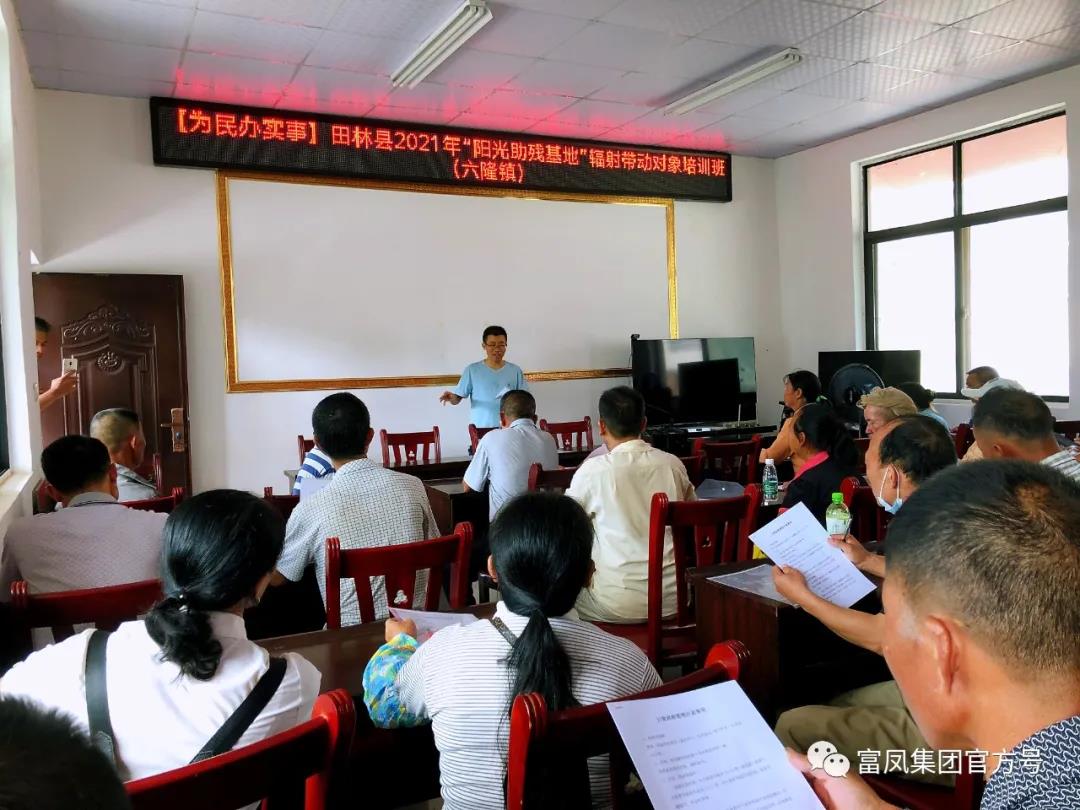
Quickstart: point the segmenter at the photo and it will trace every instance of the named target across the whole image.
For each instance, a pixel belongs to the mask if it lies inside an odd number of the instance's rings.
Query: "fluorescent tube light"
[[[788,48],[674,101],[662,108],[664,115],[680,115],[688,113],[708,104],[724,96],[737,91],[765,78],[792,67],[801,62],[803,58],[799,50],[795,48]]]
[[[425,78],[493,18],[485,0],[466,0],[412,55],[400,68],[391,75],[392,84],[396,87],[403,86],[413,88]]]

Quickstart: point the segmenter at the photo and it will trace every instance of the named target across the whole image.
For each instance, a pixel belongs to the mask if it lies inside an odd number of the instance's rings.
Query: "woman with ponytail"
[[[804,370],[796,370],[785,376],[783,398],[784,412],[787,417],[784,421],[773,443],[767,448],[762,449],[760,456],[761,464],[770,458],[778,463],[790,460],[796,473],[799,472],[803,459],[796,455],[797,442],[793,430],[796,419],[807,405],[824,400],[819,379],[814,373]]]
[[[531,491],[505,504],[491,527],[488,568],[502,595],[493,619],[442,629],[418,647],[416,627],[410,622],[387,621],[386,644],[375,653],[364,674],[365,700],[374,724],[384,728],[431,722],[440,757],[442,795],[446,810],[505,808],[503,787],[510,708],[517,694],[539,692],[553,710],[625,697],[662,684],[658,674],[638,647],[579,619],[573,608],[579,593],[592,576],[592,524],[581,506],[566,496]],[[593,802],[604,805],[606,774],[593,780]],[[561,806],[574,804],[569,796]]]
[[[788,484],[783,506],[789,508],[803,502],[824,526],[826,511],[831,502],[832,493],[839,492],[842,479],[857,474],[859,456],[854,441],[843,422],[833,411],[830,405],[823,403],[814,403],[805,406],[792,420],[793,424],[794,450],[792,457],[793,464],[798,471],[794,479]]]
[[[104,676],[106,713],[112,727],[117,769],[125,779],[141,778],[186,765],[201,753],[258,684],[270,696],[252,722],[231,722],[239,736],[232,748],[254,743],[307,720],[320,687],[321,674],[299,654],[286,654],[283,664],[274,662],[266,651],[246,638],[243,610],[258,603],[267,586],[284,541],[284,523],[278,511],[248,492],[215,489],[182,502],[168,517],[163,534],[162,581],[164,595],[143,620],[124,623],[114,633],[97,637],[104,652],[94,658],[91,629],[35,653],[0,680],[1,694],[22,696],[71,715],[86,730],[90,726],[86,681],[95,665]]]

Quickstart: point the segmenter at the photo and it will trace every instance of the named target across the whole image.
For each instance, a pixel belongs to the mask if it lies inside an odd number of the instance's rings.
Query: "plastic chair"
[[[891,516],[878,505],[875,493],[857,477],[849,477],[842,480],[840,490],[851,515],[851,534],[862,542],[883,541]]]
[[[479,428],[471,422],[468,427],[470,439],[471,452],[475,453],[480,440],[482,439],[484,435],[498,429],[499,428],[491,427]]]
[[[303,808],[307,810],[322,810],[343,805],[342,776],[349,765],[349,757],[356,724],[355,703],[346,690],[338,689],[319,696],[315,702],[310,720],[264,740],[194,764],[127,783],[126,787],[133,810],[230,810],[263,800],[262,808]]]
[[[536,463],[529,468],[528,487],[529,491],[540,490],[550,490],[562,492],[569,488],[572,479],[577,469],[562,467],[550,470],[544,470],[540,464]]]
[[[184,499],[184,487],[174,487],[170,495],[156,498],[134,501],[122,502],[124,506],[133,509],[162,513],[171,513],[176,506]]]
[[[738,442],[723,442],[700,439],[695,440],[692,445],[692,455],[704,455],[704,477],[736,482],[744,486],[754,481],[759,460],[762,440],[760,435],[755,435],[750,440]]]
[[[299,466],[302,466],[307,453],[313,449],[315,444],[313,439],[306,439],[301,433],[297,437],[297,442],[299,458]]]
[[[430,432],[390,433],[384,429],[380,430],[383,466],[390,467],[390,451],[392,446],[394,457],[393,466],[413,465],[420,462],[422,448],[422,463],[441,462],[441,449],[439,428],[435,425]]]
[[[648,613],[645,651],[655,666],[692,661],[696,653],[696,624],[694,608],[686,579],[687,568],[752,560],[752,544],[748,535],[755,530],[761,500],[758,486],[751,483],[740,497],[702,501],[672,501],[663,493],[654,494],[651,505],[648,574]],[[669,528],[672,536],[675,564],[676,616],[665,620],[663,613],[664,574],[663,568],[664,551]]]
[[[555,438],[557,446],[560,451],[581,450],[591,450],[595,448],[592,431],[591,418],[586,415],[582,420],[566,422],[549,422],[543,419],[538,422],[541,430],[548,432]]]
[[[550,807],[573,808],[592,807],[585,762],[588,758],[608,755],[613,806],[617,810],[627,805],[623,790],[630,773],[630,760],[606,703],[572,708],[560,711],[549,711],[542,696],[532,693],[515,697],[511,712],[506,785],[506,810],[545,810]],[[637,700],[682,693],[720,682],[736,679],[749,658],[749,652],[740,641],[726,641],[713,646],[707,656],[704,668],[652,690],[624,699]]]
[[[17,580],[11,583],[11,602],[16,620],[26,628],[51,627],[55,641],[59,642],[74,634],[73,625],[91,623],[103,630],[115,630],[121,622],[133,620],[145,613],[162,597],[162,583],[156,579],[105,587],[46,593],[31,594],[26,580]]]
[[[469,593],[468,574],[473,531],[471,523],[459,523],[451,535],[412,543],[361,549],[341,549],[338,537],[328,538],[326,542],[326,600],[327,628],[335,629],[341,628],[340,597],[340,579],[351,578],[355,582],[361,624],[376,621],[376,615],[371,584],[371,577],[384,577],[387,601],[394,606],[412,610],[417,572],[429,570],[424,604],[417,609],[433,611],[438,609],[444,566],[451,565],[451,579],[448,597],[452,608],[464,610]],[[399,592],[407,598],[399,604],[393,600]]]

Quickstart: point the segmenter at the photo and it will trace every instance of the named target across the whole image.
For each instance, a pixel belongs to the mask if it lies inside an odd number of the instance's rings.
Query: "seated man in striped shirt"
[[[312,448],[307,452],[293,482],[291,494],[300,497],[312,494],[326,484],[334,474],[335,470],[331,458],[319,447],[317,440]],[[319,484],[303,483],[306,482],[319,482]]]
[[[1075,448],[1062,448],[1054,435],[1054,418],[1046,403],[1037,395],[1017,389],[997,388],[979,399],[974,406],[972,422],[976,443],[985,459],[1013,459],[1031,461],[1048,466],[1075,480],[1080,480],[1080,465],[1074,453]]]

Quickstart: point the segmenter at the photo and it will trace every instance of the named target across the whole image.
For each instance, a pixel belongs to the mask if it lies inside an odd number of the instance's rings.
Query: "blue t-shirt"
[[[929,417],[940,423],[947,431],[951,430],[949,423],[943,416],[930,408],[919,411],[919,415],[921,415]]]
[[[482,360],[471,364],[466,367],[458,384],[453,392],[463,398],[471,398],[470,421],[478,427],[500,427],[500,405],[501,397],[510,390],[529,390],[522,369],[507,361],[500,370],[492,370]]]

